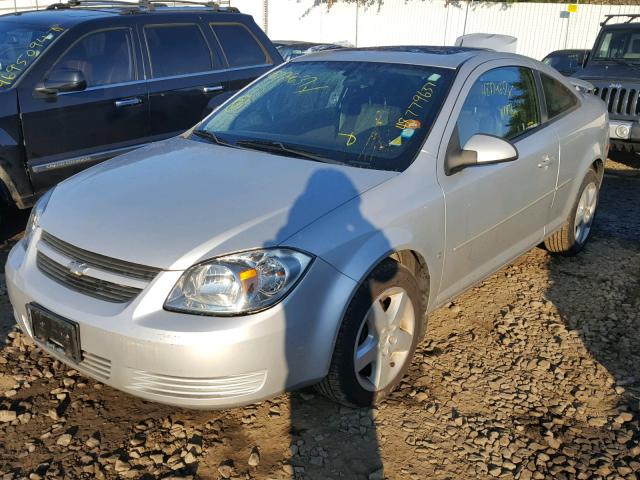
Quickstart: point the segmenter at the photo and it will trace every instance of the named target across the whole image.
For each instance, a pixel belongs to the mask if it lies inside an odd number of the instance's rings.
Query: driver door
[[[444,301],[472,285],[543,240],[545,225],[548,219],[555,188],[558,169],[558,141],[555,133],[542,125],[539,88],[535,74],[531,69],[523,66],[502,65],[498,62],[491,62],[480,67],[470,77],[463,88],[444,135],[438,167],[438,178],[445,195],[446,209],[446,242],[444,268],[439,301]],[[467,140],[476,133],[493,135],[510,141],[518,151],[518,159],[508,162],[472,166],[448,175],[444,169],[449,142],[458,142],[457,149],[463,148]]]
[[[18,93],[22,114],[22,122],[28,165],[35,191],[42,191],[84,168],[113,156],[146,141],[150,133],[146,88],[137,64],[138,50],[131,28],[124,27],[89,32],[79,38],[69,46],[47,71],[31,81],[22,83]],[[39,93],[34,90],[46,77],[57,70],[70,70],[82,72],[87,84],[84,90],[50,94]]]

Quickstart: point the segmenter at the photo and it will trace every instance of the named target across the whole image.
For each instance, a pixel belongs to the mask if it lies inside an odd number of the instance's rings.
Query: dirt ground
[[[182,410],[143,401],[83,377],[41,353],[15,330],[3,280],[0,276],[0,330],[7,340],[0,349],[0,478],[143,478],[188,478],[433,479],[475,478],[640,479],[640,171],[635,159],[609,162],[593,237],[585,251],[576,258],[556,258],[537,248],[429,317],[427,334],[400,389],[375,410],[352,410],[332,404],[310,390],[289,394],[246,408],[208,412]],[[2,259],[20,233],[3,244]]]

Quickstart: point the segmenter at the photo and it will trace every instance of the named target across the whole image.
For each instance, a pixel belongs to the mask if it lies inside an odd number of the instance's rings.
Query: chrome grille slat
[[[640,88],[636,85],[625,85],[613,84],[605,85],[594,86],[593,93],[604,101],[607,106],[609,113],[623,119],[635,120],[640,114]]]
[[[118,303],[128,302],[137,296],[141,291],[141,289],[117,284],[87,276],[77,277],[61,265],[53,261],[38,251],[36,258],[37,265],[40,270],[55,281],[69,288],[92,297],[111,302]]]
[[[178,377],[143,371],[134,371],[129,388],[143,392],[167,397],[200,399],[232,397],[249,394],[259,390],[265,382],[266,372],[255,372],[241,375],[213,378],[199,377]]]
[[[64,255],[93,267],[138,279],[145,280],[152,280],[157,276],[161,269],[116,259],[91,252],[72,245],[46,232],[42,232],[41,240],[52,248]]]
[[[104,380],[109,379],[111,370],[111,362],[107,359],[94,354],[92,354],[83,350],[83,360],[78,365],[94,375]]]

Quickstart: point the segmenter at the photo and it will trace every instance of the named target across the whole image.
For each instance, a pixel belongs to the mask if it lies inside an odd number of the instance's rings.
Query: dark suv
[[[223,10],[211,3],[204,6],[168,7],[148,1],[139,3],[76,1],[53,5],[46,10],[19,13],[0,16],[0,177],[3,201],[24,208],[29,207],[37,195],[61,180],[91,165],[145,144],[180,134],[195,124],[230,95],[283,60],[253,18],[231,9]]]
[[[595,85],[595,93],[603,99],[607,105],[610,118],[611,149],[632,152],[640,152],[640,23],[635,23],[640,17],[640,15],[607,15],[583,70],[574,75]],[[624,23],[609,23],[617,20],[624,20]]]

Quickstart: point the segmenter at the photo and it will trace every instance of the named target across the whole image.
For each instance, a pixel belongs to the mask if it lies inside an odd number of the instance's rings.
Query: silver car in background
[[[576,91],[559,73],[539,62],[513,54],[452,48],[389,47],[316,53],[290,62],[258,79],[181,137],[157,143],[92,168],[60,184],[41,199],[33,211],[24,239],[12,249],[6,267],[8,291],[19,327],[47,352],[91,377],[144,399],[193,408],[216,408],[247,404],[310,384],[330,398],[347,405],[369,405],[382,399],[399,383],[424,332],[428,313],[543,241],[549,251],[569,256],[578,253],[589,239],[607,152],[607,114],[602,100]]]

